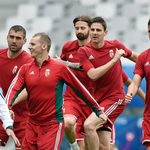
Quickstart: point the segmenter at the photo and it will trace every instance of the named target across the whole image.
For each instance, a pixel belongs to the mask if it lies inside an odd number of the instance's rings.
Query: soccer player
[[[13,129],[13,120],[11,118],[9,110],[3,95],[2,92],[1,87],[0,89],[0,117],[2,121],[4,129],[6,130],[6,134],[9,136],[11,136],[14,141],[14,143],[18,146],[20,146],[20,142],[19,141],[15,135]]]
[[[100,17],[94,17],[90,28],[90,32],[91,42],[86,46],[80,47],[78,51],[79,55],[80,65],[87,74],[92,81],[93,89],[94,90],[93,95],[94,97],[100,105],[105,114],[108,118],[107,123],[103,124],[99,118],[93,113],[88,117],[84,124],[85,134],[86,132],[87,138],[88,146],[90,150],[98,150],[99,148],[102,150],[110,149],[110,141],[112,126],[119,115],[122,113],[125,108],[125,99],[124,101],[125,94],[123,86],[122,73],[122,66],[120,61],[120,57],[123,56],[135,62],[138,56],[137,54],[129,50],[120,42],[116,40],[110,41],[104,40],[104,38],[107,34],[107,29],[106,23],[104,19]],[[99,130],[96,132],[97,128]]]
[[[63,115],[62,108],[62,102],[63,104],[62,96],[63,84],[65,83],[73,88],[77,95],[87,103],[93,110],[99,118],[104,124],[107,120],[107,117],[102,113],[101,109],[95,100],[71,71],[65,64],[56,61],[50,58],[50,56],[48,55],[51,44],[51,41],[48,35],[44,33],[36,33],[32,38],[28,47],[31,53],[31,55],[34,59],[34,62],[27,64],[23,65],[12,82],[8,90],[8,94],[6,96],[6,100],[8,103],[9,108],[10,108],[15,98],[19,93],[19,92],[25,85],[28,92],[29,110],[30,113],[26,128],[25,137],[22,144],[22,150],[37,149],[55,149],[59,150],[64,131]]]
[[[25,51],[22,48],[23,46],[26,42],[26,33],[25,29],[21,26],[17,25],[13,26],[12,26],[9,31],[7,36],[8,48],[0,49],[0,71],[1,69],[0,76],[0,87],[2,90],[4,97],[5,97],[10,84],[13,79],[21,66],[26,63],[33,61],[33,60],[30,55]],[[15,106],[14,106],[13,110],[15,115],[15,119],[13,114],[13,116],[12,116],[14,120],[14,131],[16,135],[20,142],[21,143],[24,136],[26,126],[26,122],[28,117],[28,107],[27,100],[23,102]],[[9,138],[4,129],[2,125],[2,123],[0,120],[0,144],[1,146],[5,146]],[[16,149],[20,149],[21,147],[16,145]]]
[[[149,110],[150,102],[150,89],[149,84],[150,76],[149,78],[150,72],[150,62],[149,57],[150,59],[149,53],[150,55],[150,49],[147,49],[147,50],[141,53],[138,58],[134,69],[134,76],[132,82],[128,88],[128,89],[127,93],[125,97],[125,101],[126,103],[130,103],[132,99],[135,95],[141,83],[143,78],[145,77],[146,81],[146,91],[145,106],[143,114],[143,120],[142,124],[143,132],[143,139],[142,144],[145,145],[147,150],[150,150],[150,133],[149,129],[150,125],[150,108]],[[148,30],[149,40],[150,38],[150,20],[149,18],[148,25]]]
[[[110,150],[115,150],[113,149],[117,150],[117,147],[114,146],[115,142],[115,124],[112,129],[111,136],[110,146]],[[123,83],[128,87],[131,83],[132,81],[122,69],[122,71]],[[145,94],[140,87],[137,92],[137,93],[143,100],[145,103]]]
[[[90,115],[91,111],[90,107],[79,97],[77,95],[71,87],[67,85],[66,90],[64,94],[64,102],[63,107],[64,111],[65,131],[65,135],[68,140],[70,145],[71,145],[72,150],[78,150],[78,146],[79,144],[80,150],[85,150],[84,141],[84,135],[79,132],[81,127],[84,123],[82,118],[86,115],[86,117]],[[62,52],[60,58],[65,61],[71,62],[70,64],[71,66],[71,63],[79,63],[78,55],[78,51],[79,47],[86,45],[90,42],[90,38],[89,34],[90,26],[92,20],[90,16],[86,15],[80,15],[82,16],[77,16],[73,21],[74,26],[75,28],[75,32],[77,39],[73,41],[66,42],[62,48]],[[72,71],[91,94],[93,89],[90,79],[85,72],[77,71],[72,69]],[[77,122],[76,127],[75,129],[75,123]]]

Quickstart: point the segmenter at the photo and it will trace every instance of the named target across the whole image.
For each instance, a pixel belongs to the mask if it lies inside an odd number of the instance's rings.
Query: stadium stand
[[[11,26],[15,24],[19,24],[25,27],[27,31],[27,42],[24,46],[24,48],[28,53],[28,45],[31,38],[36,32],[44,32],[48,33],[52,40],[52,46],[50,54],[53,58],[55,54],[60,55],[63,44],[68,41],[75,39],[74,29],[72,21],[78,15],[87,14],[93,17],[98,16],[102,16],[106,20],[108,27],[108,34],[106,37],[107,40],[111,40],[116,39],[124,43],[127,47],[133,51],[140,53],[150,47],[149,41],[147,33],[147,22],[150,17],[150,0],[0,0],[0,20],[0,48],[7,47],[7,43],[6,39],[8,30]],[[123,114],[116,122],[116,143],[120,149],[125,150],[129,150],[133,149],[140,150],[144,150],[140,140],[141,140],[141,119],[144,105],[139,97],[134,98],[139,101],[133,102],[130,106],[128,105]],[[122,62],[124,70],[128,75],[131,79],[133,77],[133,73],[134,64],[122,58]],[[60,150],[69,150],[69,146],[64,136],[62,145]],[[145,90],[145,83],[144,81],[141,88]],[[126,147],[124,144],[127,142],[130,147]],[[125,129],[130,129],[128,135]],[[0,150],[4,149],[0,147]],[[138,114],[136,116],[133,114]],[[134,147],[136,144],[136,148]],[[11,150],[10,148],[7,149]]]

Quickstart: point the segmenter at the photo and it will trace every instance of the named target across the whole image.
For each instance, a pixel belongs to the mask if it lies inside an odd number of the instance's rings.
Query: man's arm
[[[125,102],[129,104],[130,104],[130,103],[132,99],[135,95],[137,92],[142,80],[141,76],[140,76],[137,74],[135,74],[131,83],[128,88],[128,89],[127,93],[125,97]]]
[[[15,135],[13,129],[13,120],[11,119],[8,107],[2,94],[1,92],[0,95],[0,117],[3,123],[3,126],[6,131],[6,134],[9,136],[11,136],[17,146],[20,146],[20,142],[19,141]]]
[[[27,99],[28,94],[26,90],[26,88],[25,88],[20,92],[22,93],[19,93],[18,97],[17,97],[12,105],[12,107],[21,102]]]
[[[138,53],[132,51],[132,55],[129,57],[127,58],[130,60],[134,62],[136,62],[137,59],[139,55]]]
[[[57,61],[65,64],[70,68],[74,70],[80,71],[84,72],[84,70],[79,68],[79,63],[71,63],[73,62],[65,61],[60,59],[52,58]]]
[[[143,100],[145,103],[145,97],[146,95],[141,88],[138,88],[137,93]],[[124,84],[128,87],[131,83],[133,81],[129,78],[125,81],[124,80]]]
[[[16,145],[19,146],[21,145],[17,137],[16,137],[14,132],[13,129],[12,129],[8,127],[6,130],[6,134],[11,137]]]
[[[104,75],[116,62],[120,60],[120,57],[124,55],[125,53],[125,51],[121,49],[120,50],[116,49],[116,52],[114,58],[110,61],[104,65],[97,68],[91,68],[87,73],[87,74],[91,80],[95,81]]]
[[[65,64],[70,68],[77,71],[81,71],[84,72],[83,68],[82,70],[81,68],[80,70],[79,63],[74,63],[67,61],[62,60],[61,58],[56,55],[54,56],[57,58],[52,58],[57,61]]]

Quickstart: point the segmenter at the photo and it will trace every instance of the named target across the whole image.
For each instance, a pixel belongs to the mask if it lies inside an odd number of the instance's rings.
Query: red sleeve
[[[141,61],[145,58],[142,56],[142,52],[138,57],[138,58],[136,62],[135,68],[133,72],[135,74],[137,74],[141,76],[141,78],[144,78],[145,75],[144,70],[144,64],[142,62],[144,61]]]
[[[125,51],[125,55],[123,56],[127,58],[130,57],[132,55],[132,51],[126,48]]]
[[[83,68],[84,71],[87,72],[92,68],[94,68],[93,64],[90,62],[86,54],[84,49],[83,48],[82,46],[81,49],[80,47],[78,51],[79,63],[80,63],[80,67]]]
[[[123,82],[124,82],[129,78],[126,73],[122,70],[122,72]]]
[[[6,99],[6,101],[8,105],[8,106],[10,110],[13,103],[15,100],[15,99],[22,90],[24,87],[24,71],[25,73],[24,69],[24,65],[23,65],[18,72],[16,76],[12,81],[7,92]]]
[[[125,52],[125,53],[124,57],[128,58],[129,57],[132,55],[132,51],[127,48],[126,48],[124,44],[117,40],[114,41],[118,44],[119,49],[123,49]]]
[[[98,117],[102,112],[102,110],[100,108],[99,104],[97,102],[92,96],[89,92],[77,78],[70,69],[66,66],[67,67],[62,67],[61,72],[62,72],[61,74],[63,79],[67,85],[71,87],[80,98],[90,107],[91,107]]]

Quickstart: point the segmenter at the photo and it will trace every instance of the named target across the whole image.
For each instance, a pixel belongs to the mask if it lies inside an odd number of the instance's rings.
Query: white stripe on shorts
[[[63,124],[62,122],[60,123],[59,124],[59,129],[58,129],[56,138],[54,150],[57,150],[58,149],[59,141],[60,143],[61,132]]]

